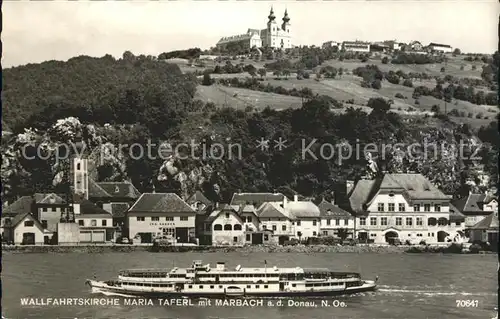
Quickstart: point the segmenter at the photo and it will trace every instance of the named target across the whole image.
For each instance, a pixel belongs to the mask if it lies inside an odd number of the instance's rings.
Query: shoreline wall
[[[3,246],[1,251],[16,253],[106,253],[115,252],[119,253],[146,252],[194,252],[215,253],[219,252],[226,253],[232,252],[251,253],[355,253],[440,253],[444,252],[455,253],[462,253],[457,251],[453,251],[433,249],[425,249],[425,247],[411,246],[381,246],[369,245],[347,246],[328,246],[324,245],[298,246],[255,246],[233,247],[193,246],[170,246],[158,247],[146,246],[124,245],[97,245],[59,246],[42,245],[38,246]]]

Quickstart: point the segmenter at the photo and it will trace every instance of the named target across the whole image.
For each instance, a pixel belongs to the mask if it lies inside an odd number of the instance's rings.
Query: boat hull
[[[106,283],[101,281],[87,280],[87,284],[91,287],[93,293],[106,293],[138,297],[161,298],[180,298],[184,297],[199,298],[230,298],[253,297],[309,297],[332,296],[346,295],[364,292],[376,291],[377,286],[374,281],[365,281],[363,285],[359,286],[342,289],[322,291],[297,291],[255,292],[236,293],[232,292],[217,292],[211,293],[201,292],[203,293],[181,291],[177,292],[138,291],[131,290],[116,286],[111,286]]]

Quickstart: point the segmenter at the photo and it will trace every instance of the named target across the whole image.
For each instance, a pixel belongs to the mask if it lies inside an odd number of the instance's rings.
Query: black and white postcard
[[[500,138],[498,129],[499,5],[495,0],[375,1],[3,1],[2,6],[2,116],[1,319],[170,319],[290,319],[351,319],[498,318],[498,157]]]

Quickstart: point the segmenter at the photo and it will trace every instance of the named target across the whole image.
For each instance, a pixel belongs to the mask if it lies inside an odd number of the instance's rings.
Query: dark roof
[[[285,196],[281,193],[234,193],[230,205],[241,205],[250,204],[256,207],[260,207],[263,203],[268,202],[283,202]]]
[[[488,203],[495,199],[494,197],[483,194],[468,194],[470,195],[457,199],[453,200],[452,203],[460,212],[466,215],[485,214],[489,213],[491,211],[484,211],[483,208],[485,203]]]
[[[429,46],[438,46],[450,48],[452,47],[450,45],[435,43],[430,43]]]
[[[2,216],[5,217],[12,217],[20,214],[32,212],[34,201],[32,197],[30,196],[22,196],[13,203],[5,208],[6,209],[2,209]]]
[[[465,219],[465,215],[460,212],[451,202],[449,206],[450,217],[450,221],[464,221]]]
[[[317,205],[320,211],[320,216],[323,217],[329,217],[348,218],[352,218],[351,214],[344,210],[338,206],[331,203],[323,199],[321,203]]]
[[[498,232],[499,227],[498,212],[493,212],[488,216],[483,219],[469,229],[478,230],[497,230]]]
[[[80,215],[110,215],[111,217],[111,213],[97,206],[93,203],[88,200],[83,200],[80,204]]]
[[[212,203],[202,192],[198,190],[191,196],[190,196],[186,202],[189,204],[193,204],[199,202],[200,202],[206,205],[207,206],[211,205]]]
[[[170,213],[196,213],[193,209],[175,193],[143,193],[140,197],[129,210],[129,212],[147,212]]]
[[[89,188],[88,190],[90,199],[91,198],[110,198],[113,197],[97,183],[94,180],[90,179],[89,180]]]
[[[37,219],[29,212],[25,212],[17,215],[12,218],[10,227],[12,227],[14,228],[27,217],[29,216],[30,218],[34,220],[35,224],[41,229],[43,229],[43,227]]]
[[[111,203],[111,208],[112,214],[114,218],[120,218],[125,217],[127,211],[129,207],[130,206],[126,203]]]
[[[370,203],[378,193],[402,192],[404,196],[411,200],[448,200],[450,199],[421,174],[385,174],[383,177],[372,180],[360,180],[355,186],[349,198],[351,208],[354,212],[359,213],[364,211],[364,205]]]
[[[267,202],[262,205],[261,205],[257,211],[257,215],[261,218],[288,218],[285,213],[283,208],[278,204],[270,203],[271,202]]]
[[[140,197],[141,194],[139,192],[132,183],[128,182],[98,182],[97,185],[103,190],[111,197],[122,198],[126,198],[134,200]]]

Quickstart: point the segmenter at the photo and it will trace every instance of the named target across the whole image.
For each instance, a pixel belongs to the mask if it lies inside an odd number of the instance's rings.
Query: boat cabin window
[[[202,289],[203,287],[203,285],[199,285],[199,288]]]
[[[296,287],[296,284],[292,284],[292,287]]]
[[[268,288],[268,285],[264,285],[264,288]]]
[[[254,286],[257,288],[258,288],[261,286],[259,285]]]
[[[212,285],[209,287],[212,289],[214,289],[214,286]]]

